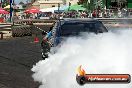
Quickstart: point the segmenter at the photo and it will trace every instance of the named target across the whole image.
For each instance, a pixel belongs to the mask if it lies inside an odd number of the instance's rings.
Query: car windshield
[[[62,25],[61,30],[61,36],[67,36],[72,35],[70,36],[77,35],[81,32],[96,32],[96,26],[94,22],[93,23],[89,22],[91,23],[66,23]]]

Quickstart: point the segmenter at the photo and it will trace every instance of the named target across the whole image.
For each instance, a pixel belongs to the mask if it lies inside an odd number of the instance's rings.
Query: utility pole
[[[13,20],[14,10],[14,0],[10,0],[10,22],[14,21]]]
[[[60,4],[60,3],[58,3],[58,12],[59,14]]]
[[[10,0],[10,22],[12,22],[12,9],[13,11],[12,6],[12,0]]]
[[[96,3],[95,9],[96,7],[96,19],[97,17],[98,9],[97,11],[98,7],[98,0],[96,0],[95,4]]]
[[[69,2],[68,12],[70,10],[71,2]]]
[[[86,5],[87,8],[88,13],[90,9],[89,6],[89,0],[87,0],[87,7]]]
[[[58,3],[58,20],[60,20],[60,3]]]
[[[14,10],[15,4],[15,0],[13,0],[13,10],[12,15],[13,13],[12,20],[14,26],[14,13],[15,15]]]

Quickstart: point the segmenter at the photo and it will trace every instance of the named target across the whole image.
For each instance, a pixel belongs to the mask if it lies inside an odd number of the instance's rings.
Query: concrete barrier
[[[132,18],[63,18],[66,19],[82,19],[80,20],[84,19],[83,20],[95,19],[101,21],[105,24],[114,24],[118,23],[122,24],[127,23],[132,24]],[[55,20],[49,19],[51,20],[47,19],[43,20],[44,19],[23,19],[25,20],[20,20],[14,21],[15,24],[19,24],[32,25],[50,25],[54,24],[57,20]]]

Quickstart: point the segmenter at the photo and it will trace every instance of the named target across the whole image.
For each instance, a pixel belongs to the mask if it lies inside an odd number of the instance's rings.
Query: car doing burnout
[[[108,32],[108,31],[104,25],[103,24],[103,23],[97,20],[93,19],[61,19],[63,20],[58,20],[55,24],[51,31],[50,30],[48,34],[47,32],[46,38],[46,42],[44,39],[41,44],[42,48],[42,56],[44,59],[48,57],[48,52],[50,52],[51,45],[53,47],[59,46],[57,45],[60,44],[61,41],[66,37],[66,38],[72,36],[80,36],[78,35],[82,32],[93,33],[97,34],[99,33]]]

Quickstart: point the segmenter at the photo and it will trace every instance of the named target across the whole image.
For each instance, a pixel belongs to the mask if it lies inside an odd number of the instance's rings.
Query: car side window
[[[62,25],[61,28],[61,36],[64,36],[75,35],[79,34],[83,29],[84,31],[84,24],[82,23],[66,23]]]

